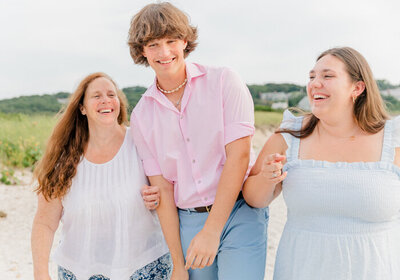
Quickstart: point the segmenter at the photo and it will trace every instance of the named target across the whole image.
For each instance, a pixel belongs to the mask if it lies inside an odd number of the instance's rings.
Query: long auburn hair
[[[365,84],[365,88],[355,101],[353,109],[353,115],[357,124],[363,131],[374,134],[383,129],[385,122],[389,117],[378,87],[368,63],[364,57],[357,51],[349,47],[343,47],[339,48],[332,48],[325,51],[319,55],[316,61],[327,55],[331,55],[339,59],[345,64],[346,70],[353,82],[363,81]],[[315,115],[310,113],[305,114],[306,124],[298,131],[287,129],[279,129],[274,133],[288,133],[297,138],[304,138],[310,135],[314,130],[319,120]]]
[[[80,107],[82,106],[86,91],[90,83],[98,78],[105,78],[109,80],[114,84],[120,103],[120,112],[118,118],[118,124],[122,125],[127,123],[127,103],[126,98],[123,92],[119,90],[115,82],[105,73],[98,72],[89,75],[82,80],[75,91],[71,96],[65,110],[60,111],[61,116],[54,128],[52,134],[48,140],[45,152],[34,171],[34,177],[38,180],[38,185],[35,191],[44,196],[46,200],[65,196],[71,185],[72,179],[76,174],[76,169],[78,164],[81,160],[85,148],[89,139],[89,133],[87,117],[81,114]]]

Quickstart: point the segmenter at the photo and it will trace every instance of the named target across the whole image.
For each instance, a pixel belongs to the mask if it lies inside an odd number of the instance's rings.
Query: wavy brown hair
[[[128,35],[128,43],[130,50],[130,54],[136,64],[142,64],[146,66],[149,66],[147,59],[143,55],[143,47],[152,40],[168,37],[187,41],[187,45],[184,51],[184,55],[185,59],[197,46],[197,28],[191,25],[187,15],[169,2],[161,2],[163,3],[149,4],[144,7],[132,18]]]
[[[365,58],[357,51],[349,47],[342,47],[329,49],[320,54],[316,61],[327,55],[331,55],[339,59],[345,64],[346,70],[353,82],[363,81],[365,85],[364,91],[359,95],[355,101],[353,109],[353,115],[357,124],[363,131],[374,134],[383,129],[385,122],[389,117],[382,98],[380,92],[369,65]],[[306,123],[300,131],[296,131],[287,129],[278,130],[274,133],[289,133],[298,138],[304,138],[310,135],[314,130],[319,120],[316,116],[311,113],[305,114]]]
[[[118,124],[127,124],[127,103],[126,98],[123,92],[119,90],[115,82],[105,73],[98,72],[89,75],[82,80],[75,91],[71,96],[65,110],[60,112],[60,118],[55,126],[46,146],[46,150],[43,157],[39,162],[34,171],[34,176],[38,182],[36,192],[43,195],[46,200],[57,198],[62,198],[66,194],[70,187],[72,182],[72,178],[76,175],[76,169],[79,162],[80,162],[89,138],[89,134],[87,117],[81,113],[80,108],[82,106],[86,91],[90,83],[98,78],[105,78],[109,80],[114,84],[120,103],[120,112],[118,116]]]

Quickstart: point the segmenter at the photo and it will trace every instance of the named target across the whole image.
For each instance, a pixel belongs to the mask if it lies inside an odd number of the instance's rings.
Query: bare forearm
[[[217,233],[220,234],[232,210],[242,186],[243,181],[249,164],[249,158],[248,153],[238,158],[237,157],[227,158],[220,179],[214,203],[209,216],[205,224],[204,228],[211,229]]]
[[[260,208],[266,207],[272,202],[276,195],[274,195],[276,188],[276,184],[266,184],[265,180],[260,173],[256,175],[249,176],[246,181],[243,187],[243,194],[244,198],[249,205],[253,207]]]
[[[48,266],[49,260],[50,251],[53,243],[54,235],[54,231],[47,226],[43,224],[37,223],[34,222],[32,230],[31,239],[32,256],[33,260],[34,272],[34,280],[50,279],[49,276]]]
[[[184,269],[184,260],[181,243],[180,237],[179,224],[179,220],[176,205],[174,199],[174,189],[173,185],[160,175],[156,176],[150,176],[149,180],[152,186],[158,186],[160,191],[160,203],[157,209],[157,212],[165,239],[169,248],[173,262],[174,270]]]
[[[163,232],[166,241],[170,251],[174,266],[184,266],[184,261],[181,244],[180,238],[179,225],[179,220],[176,206],[174,201],[173,192],[169,191],[164,191],[166,192],[161,192],[161,201],[159,207],[157,208],[157,212]]]

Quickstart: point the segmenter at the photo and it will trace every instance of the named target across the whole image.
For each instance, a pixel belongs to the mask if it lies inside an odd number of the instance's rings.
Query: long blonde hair
[[[68,105],[62,113],[59,120],[53,130],[52,134],[49,138],[43,158],[39,162],[34,171],[34,176],[38,183],[36,190],[38,194],[42,193],[46,200],[57,198],[61,198],[66,194],[70,187],[72,182],[72,178],[76,175],[76,167],[80,161],[89,138],[89,134],[87,117],[81,114],[80,108],[83,104],[84,97],[89,84],[97,78],[105,78],[109,80],[114,84],[120,103],[120,112],[118,118],[118,124],[127,124],[127,103],[126,98],[123,92],[119,90],[115,82],[105,73],[98,72],[89,75],[82,80],[75,91],[70,98]]]

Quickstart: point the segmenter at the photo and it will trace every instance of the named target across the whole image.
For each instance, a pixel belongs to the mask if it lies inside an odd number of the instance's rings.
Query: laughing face
[[[352,113],[353,107],[352,97],[355,93],[358,95],[356,83],[352,81],[347,71],[344,63],[339,59],[331,55],[326,55],[318,60],[313,68],[310,72],[310,79],[307,88],[308,96],[312,112],[316,117],[320,118],[327,114],[330,116],[340,116],[346,113]]]
[[[183,40],[179,39],[169,38],[153,39],[143,47],[143,56],[146,57],[149,64],[156,73],[157,76],[168,76],[173,77],[179,74],[184,71],[185,66],[184,57],[184,49],[186,48],[187,42]]]
[[[89,126],[94,125],[112,125],[118,123],[118,118],[120,111],[120,102],[114,85],[111,81],[104,77],[100,77],[92,81],[88,86],[86,91],[81,109],[82,114],[87,116]]]

